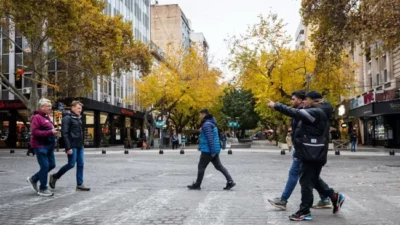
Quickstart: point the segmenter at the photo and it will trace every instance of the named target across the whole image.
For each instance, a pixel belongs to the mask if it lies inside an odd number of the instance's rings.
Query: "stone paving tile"
[[[225,184],[223,176],[210,165],[207,170],[201,191],[190,191],[185,187],[195,179],[199,155],[195,150],[179,156],[179,152],[167,152],[163,156],[153,152],[132,153],[125,155],[115,152],[106,155],[96,154],[87,154],[85,165],[85,183],[93,189],[89,192],[75,192],[75,170],[70,170],[57,184],[54,197],[46,198],[38,196],[27,187],[26,178],[39,169],[35,158],[24,156],[22,152],[11,155],[0,151],[0,225],[29,224],[139,224],[184,224],[191,225],[272,224],[286,225],[294,222],[288,221],[287,216],[296,211],[300,201],[300,190],[297,186],[289,202],[287,211],[281,211],[271,207],[266,200],[280,195],[286,181],[291,159],[289,155],[282,156],[270,153],[248,150],[235,152],[232,156],[223,152],[221,156],[222,161],[238,184],[232,191],[222,191]],[[329,156],[329,161],[322,171],[322,178],[335,189],[346,194],[347,198],[341,212],[337,215],[333,215],[331,210],[312,210],[313,220],[307,223],[316,224],[382,225],[391,224],[400,224],[399,210],[400,205],[400,163],[397,157],[383,156],[349,156]],[[66,162],[65,154],[56,154],[57,170]],[[319,199],[315,192],[315,202]]]

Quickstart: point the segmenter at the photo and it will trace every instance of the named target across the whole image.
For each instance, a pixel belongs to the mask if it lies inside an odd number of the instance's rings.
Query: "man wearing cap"
[[[303,109],[299,109],[291,108],[280,103],[276,103],[269,101],[268,106],[273,109],[293,118],[299,121],[294,131],[293,140],[294,138],[294,145],[296,150],[295,157],[301,160],[300,178],[301,192],[302,197],[299,211],[288,217],[290,220],[299,221],[312,219],[310,209],[313,203],[313,189],[315,188],[320,193],[331,198],[333,205],[333,213],[335,214],[339,212],[345,198],[343,194],[336,192],[320,179],[320,172],[327,161],[329,121],[333,110],[329,103],[323,101],[321,93],[311,91],[306,94],[306,98],[303,102]]]
[[[224,190],[229,190],[235,186],[236,184],[225,167],[222,164],[219,157],[220,149],[221,151],[216,119],[209,113],[208,109],[202,109],[200,112],[200,116],[202,120],[201,125],[199,149],[201,152],[200,160],[198,166],[198,173],[196,182],[193,182],[193,184],[186,186],[191,190],[200,190],[202,181],[204,176],[205,170],[210,162],[214,165],[214,167],[224,175],[227,181],[227,184]]]

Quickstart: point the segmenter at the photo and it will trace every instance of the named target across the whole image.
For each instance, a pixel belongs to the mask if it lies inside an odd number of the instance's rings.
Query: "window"
[[[15,53],[22,53],[22,40],[23,38],[21,37],[19,37],[15,39],[15,44],[16,42],[15,49]]]
[[[376,85],[380,85],[380,77],[379,73],[377,74],[376,75]]]
[[[9,55],[3,55],[2,58],[1,69],[2,67],[2,73],[8,74],[9,72]]]
[[[2,54],[8,54],[9,52],[10,45],[10,41],[7,39],[3,39],[2,42]]]
[[[387,69],[385,69],[384,72],[383,76],[384,74],[384,81],[385,83],[388,82],[388,78]]]
[[[375,136],[375,138],[378,140],[385,140],[385,133],[384,122],[384,118],[381,116],[377,116],[379,117],[376,117]]]

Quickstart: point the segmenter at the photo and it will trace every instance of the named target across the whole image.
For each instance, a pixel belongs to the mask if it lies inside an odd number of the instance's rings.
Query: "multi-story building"
[[[85,146],[96,146],[112,144],[123,144],[124,139],[136,139],[139,133],[144,115],[140,112],[141,108],[139,104],[140,96],[135,93],[135,80],[139,75],[139,71],[135,71],[124,73],[119,77],[113,76],[108,78],[99,76],[93,83],[93,92],[86,96],[82,96],[82,100],[84,105],[85,141]],[[29,124],[28,113],[24,105],[12,94],[8,90],[0,88],[0,147],[25,147],[27,144],[27,134],[29,130]],[[150,5],[150,0],[105,0],[106,6],[103,13],[110,16],[121,14],[125,21],[131,21],[135,39],[150,45],[151,39],[150,21],[151,15]],[[28,79],[16,80],[14,75],[17,65],[23,65],[23,51],[13,45],[13,40],[24,48],[26,44],[25,38],[19,35],[18,32],[6,31],[11,36],[11,43],[7,38],[0,35],[0,50],[2,63],[2,72],[8,76],[10,82],[25,93],[29,95],[32,82]],[[49,73],[55,75],[59,73],[65,73],[62,62],[56,60],[49,67]],[[39,85],[39,92],[40,96],[48,96],[52,90],[43,85]],[[61,123],[61,119],[56,119],[60,112],[56,108],[53,116],[57,125]],[[67,106],[71,99],[67,99],[63,101]],[[30,76],[27,70],[24,76]]]
[[[208,54],[209,46],[207,41],[204,36],[204,34],[200,32],[196,32],[192,31],[190,34],[190,39],[193,44],[197,49],[202,57],[203,57],[205,62],[208,62]]]
[[[300,24],[298,26],[295,36],[295,47],[297,50],[302,49],[309,49],[313,46],[310,45],[312,44],[309,38],[311,34],[311,31],[309,26],[305,26],[301,21]]]
[[[190,38],[191,28],[190,22],[185,15],[181,9],[178,4],[164,5],[160,5],[156,4],[151,6],[151,37],[153,42],[161,48],[164,52],[168,52],[168,46],[171,45],[174,49],[181,48],[188,48],[191,44]]]

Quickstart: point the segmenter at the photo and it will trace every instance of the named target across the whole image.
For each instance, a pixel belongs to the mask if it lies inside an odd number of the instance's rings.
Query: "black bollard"
[[[281,155],[285,155],[285,150],[281,150]]]
[[[159,151],[159,154],[164,154],[163,150],[161,148]]]
[[[391,155],[395,155],[395,152],[396,151],[392,150],[388,153]]]
[[[106,154],[106,150],[103,149],[102,152],[102,154]]]
[[[335,150],[335,155],[340,155],[340,151],[339,150]]]
[[[232,150],[230,148],[228,151],[228,154],[232,155],[230,154],[232,154]]]
[[[11,149],[10,151],[10,155],[11,154],[15,153],[14,149]]]
[[[126,149],[125,148],[124,154],[129,154],[129,151]]]
[[[180,154],[185,154],[184,149],[181,149],[180,152]]]

